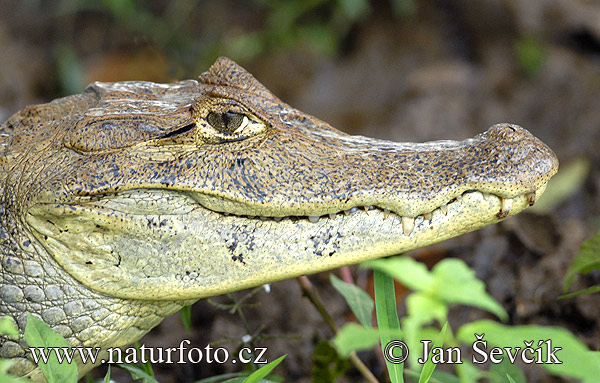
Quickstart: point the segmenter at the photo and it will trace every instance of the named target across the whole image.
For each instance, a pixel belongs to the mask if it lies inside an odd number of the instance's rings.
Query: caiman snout
[[[469,178],[469,183],[476,187],[486,184],[485,191],[507,198],[511,198],[518,194],[533,193],[552,176],[558,171],[558,160],[555,154],[550,148],[524,128],[514,124],[502,123],[490,127],[482,136],[488,152],[488,161],[480,164],[479,175]],[[490,168],[486,173],[481,170]]]

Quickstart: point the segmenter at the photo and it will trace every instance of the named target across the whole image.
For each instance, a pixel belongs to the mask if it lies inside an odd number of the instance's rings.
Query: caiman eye
[[[251,113],[246,111],[242,106],[235,104],[231,101],[223,101],[212,106],[215,108],[211,110],[202,109],[198,107],[195,113],[195,123],[197,127],[197,137],[206,143],[217,144],[229,143],[242,141],[261,134],[265,132],[267,127],[266,123]]]
[[[231,134],[244,128],[250,122],[247,116],[243,114],[231,112],[221,113],[210,112],[207,117],[208,122],[212,127],[221,132],[227,134]]]

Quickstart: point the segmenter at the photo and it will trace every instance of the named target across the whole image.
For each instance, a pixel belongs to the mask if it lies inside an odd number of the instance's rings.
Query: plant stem
[[[310,300],[334,334],[339,333],[339,328],[331,316],[327,311],[310,280],[305,275],[300,277],[296,278],[304,295]],[[378,379],[373,374],[368,368],[360,359],[354,351],[350,354],[349,358],[352,363],[368,382],[373,383],[379,383]]]

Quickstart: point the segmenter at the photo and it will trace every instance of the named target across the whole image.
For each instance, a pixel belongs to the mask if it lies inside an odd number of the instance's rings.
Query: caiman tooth
[[[367,206],[363,206],[364,211],[367,212],[369,211],[369,207]]]
[[[390,214],[390,210],[386,208],[385,207],[383,211],[384,215],[384,218],[388,218]]]
[[[536,192],[534,191],[530,193],[527,193],[526,196],[527,197],[529,206],[533,206],[535,204],[536,198]]]
[[[431,221],[433,217],[433,213],[431,212],[427,213],[424,213],[423,216],[425,220],[427,220]]]
[[[447,215],[448,211],[448,207],[447,204],[446,204],[439,206],[440,211],[445,215]]]
[[[320,217],[318,216],[309,216],[308,218],[310,222],[315,223],[317,223],[318,222]]]
[[[403,231],[404,235],[408,235],[407,236],[411,234],[414,228],[414,218],[412,217],[407,217],[403,216],[402,219],[402,223]]]
[[[329,213],[328,216],[330,219],[335,219],[336,215],[335,213]]]
[[[358,212],[358,208],[357,207],[353,207],[350,209],[344,210],[344,214],[349,215],[356,212],[357,210]]]
[[[277,222],[278,222],[282,221],[283,217],[274,217],[273,219]]]
[[[509,198],[505,198],[499,197],[501,206],[500,210],[497,214],[498,219],[499,218],[506,218],[509,214],[512,207],[512,204],[513,200]]]

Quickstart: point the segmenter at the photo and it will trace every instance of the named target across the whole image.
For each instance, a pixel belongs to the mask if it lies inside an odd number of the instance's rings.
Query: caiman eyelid
[[[196,123],[192,123],[170,132],[160,137],[159,139],[163,139],[170,138],[176,136],[181,135],[190,131],[196,127]]]

